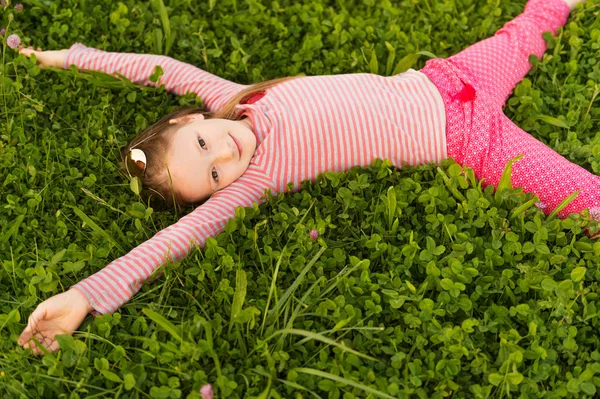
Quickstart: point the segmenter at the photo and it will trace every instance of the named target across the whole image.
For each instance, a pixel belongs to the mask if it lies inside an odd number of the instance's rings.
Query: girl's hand
[[[20,54],[24,54],[25,56],[30,57],[32,53],[36,55],[37,60],[38,60],[41,67],[45,67],[50,66],[58,68],[64,68],[64,64],[66,55],[69,50],[67,49],[61,50],[47,51],[43,51],[39,46],[36,52],[32,46],[25,48],[21,44],[18,50]]]
[[[39,304],[29,318],[27,326],[19,337],[18,344],[26,348],[32,348],[32,353],[39,355],[43,353],[37,346],[31,337],[33,336],[38,339],[42,345],[52,352],[59,349],[58,342],[54,339],[56,334],[71,334],[79,327],[86,316],[93,309],[86,297],[81,292],[74,288],[49,298]]]

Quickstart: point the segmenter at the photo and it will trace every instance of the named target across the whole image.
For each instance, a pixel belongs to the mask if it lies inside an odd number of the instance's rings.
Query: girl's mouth
[[[242,149],[241,145],[235,137],[230,134],[229,134],[231,138],[232,138],[238,149],[240,160],[241,158],[242,153]]]

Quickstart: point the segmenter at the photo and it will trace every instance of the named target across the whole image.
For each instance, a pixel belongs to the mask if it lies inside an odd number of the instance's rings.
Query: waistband
[[[440,91],[443,90],[452,97],[456,97],[460,92],[464,90],[465,86],[472,88],[476,91],[479,87],[478,83],[468,74],[468,67],[464,65],[460,65],[460,61],[441,58],[427,60],[425,67],[419,71],[425,73],[436,85]],[[458,98],[462,102],[468,102],[472,99],[468,98],[462,99]]]
[[[457,163],[464,165],[467,161],[466,156],[467,146],[472,128],[472,117],[474,113],[474,105],[478,95],[479,84],[467,73],[467,68],[451,60],[440,58],[427,60],[425,67],[419,71],[424,73],[435,85],[443,98],[446,112],[446,130],[447,152],[448,156],[453,158]]]

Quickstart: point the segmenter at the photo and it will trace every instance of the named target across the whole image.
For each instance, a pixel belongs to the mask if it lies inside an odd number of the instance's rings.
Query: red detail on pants
[[[470,84],[466,83],[461,91],[453,97],[453,99],[457,99],[463,102],[467,102],[471,101],[475,99],[476,95],[475,89]]]

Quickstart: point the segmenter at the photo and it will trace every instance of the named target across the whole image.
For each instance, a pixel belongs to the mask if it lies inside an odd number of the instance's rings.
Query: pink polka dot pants
[[[523,157],[512,165],[512,187],[522,187],[523,191],[537,194],[539,198],[538,206],[547,214],[551,213],[565,198],[577,190],[581,190],[578,196],[557,215],[562,218],[587,208],[592,216],[600,221],[600,177],[571,162],[514,124],[502,111],[502,107],[516,85],[530,71],[529,54],[535,54],[541,59],[546,49],[546,44],[542,37],[543,32],[550,31],[555,35],[558,28],[564,25],[569,15],[569,7],[561,0],[528,0],[523,13],[505,24],[494,36],[479,42],[446,59],[430,59],[421,71],[429,77],[439,90],[445,103],[446,117],[447,152],[457,163],[471,167],[478,179],[485,179],[481,186],[493,185],[497,187],[504,168],[510,159],[523,153]]]

